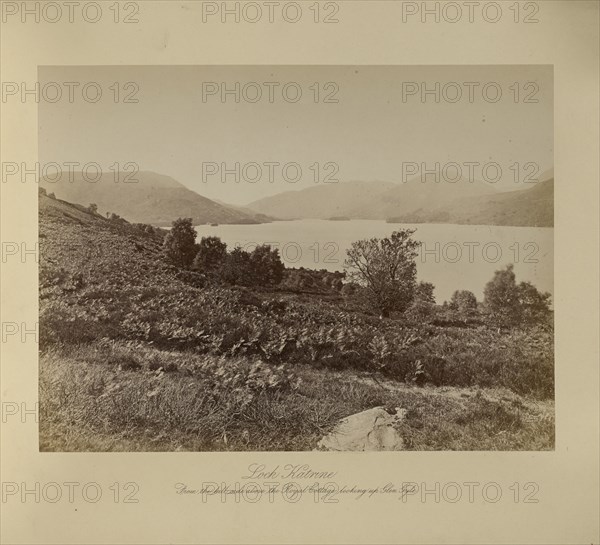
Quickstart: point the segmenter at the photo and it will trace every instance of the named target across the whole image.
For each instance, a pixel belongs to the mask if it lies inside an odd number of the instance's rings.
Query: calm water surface
[[[254,225],[196,225],[199,238],[203,236],[219,236],[229,247],[240,246],[250,250],[257,244],[269,244],[279,249],[283,261],[287,267],[302,267],[342,271],[347,248],[354,241],[365,238],[389,236],[394,230],[407,227],[416,229],[414,238],[423,243],[417,260],[418,279],[431,282],[435,285],[435,295],[438,303],[448,300],[456,289],[471,290],[480,300],[483,296],[483,289],[495,271],[513,262],[518,282],[525,280],[532,282],[538,289],[553,293],[553,228],[507,227],[436,224],[390,224],[377,220],[328,221],[324,220],[296,220]]]

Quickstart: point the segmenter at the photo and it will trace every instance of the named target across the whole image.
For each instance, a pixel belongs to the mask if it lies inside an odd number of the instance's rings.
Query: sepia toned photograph
[[[38,104],[39,262],[39,449],[46,452],[307,451],[551,451],[555,449],[554,294],[554,79],[552,65],[361,66],[158,66],[39,66],[38,77],[43,100]]]
[[[0,521],[1,545],[378,544],[599,545],[600,243],[600,2],[596,0],[447,1],[443,0],[196,0],[0,1]]]

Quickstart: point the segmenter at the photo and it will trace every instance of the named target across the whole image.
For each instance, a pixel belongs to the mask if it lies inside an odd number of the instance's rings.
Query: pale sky
[[[115,163],[135,162],[142,169],[167,175],[204,196],[239,205],[280,192],[314,186],[314,163],[335,163],[340,168],[335,177],[341,181],[360,180],[402,182],[402,162],[426,163],[431,168],[435,163],[494,162],[501,164],[504,177],[494,185],[499,191],[532,187],[514,183],[514,164],[536,163],[542,172],[553,167],[553,73],[551,65],[454,66],[131,66],[39,67],[40,83],[57,82],[64,90],[62,99],[55,103],[39,102],[39,162],[97,161],[105,168]],[[259,162],[264,172],[257,183],[227,181],[221,184],[219,174],[202,181],[203,163],[224,163],[231,169],[236,163]],[[203,87],[213,82],[220,91],[225,83],[231,89],[237,81],[246,86],[248,99],[253,100],[259,87],[263,98],[256,103],[229,98],[223,103],[219,93],[203,98]],[[279,166],[271,166],[276,181],[269,183],[267,162],[300,164],[303,177],[294,184],[284,180]],[[453,103],[429,96],[426,104],[421,102],[420,91],[425,85],[432,90],[437,82],[446,87],[447,97],[453,101],[458,87],[463,98]],[[87,82],[98,82],[104,94],[96,104],[82,101],[80,89]],[[135,82],[139,89],[135,94],[138,103],[121,102],[132,88],[122,89],[127,82]],[[481,88],[490,81],[498,85],[488,86],[488,99],[493,100],[499,85],[503,97],[493,104],[484,99]],[[284,100],[281,89],[289,81],[288,96],[292,100],[299,86],[303,96],[295,103]],[[73,103],[68,101],[68,89],[62,82],[78,82]],[[116,81],[121,85],[119,103],[115,103],[111,87]],[[323,98],[334,90],[337,103],[323,103]],[[531,92],[538,103],[523,102]],[[403,98],[403,92],[415,88],[417,93]],[[318,102],[314,103],[316,81],[319,88]],[[480,167],[474,166],[476,177],[481,180]],[[294,168],[288,171],[288,179],[296,176]],[[269,102],[269,89],[273,90],[274,103]],[[252,178],[257,171],[249,168],[247,175]],[[515,104],[515,82],[520,90]],[[472,103],[469,99],[469,88],[474,90]]]

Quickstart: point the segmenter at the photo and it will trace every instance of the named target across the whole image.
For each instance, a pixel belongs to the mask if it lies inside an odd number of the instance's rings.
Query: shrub
[[[250,274],[253,284],[258,285],[266,286],[279,284],[283,277],[284,266],[280,258],[278,249],[271,248],[269,245],[258,245],[253,251],[250,256]]]
[[[285,268],[281,260],[277,249],[273,249],[267,245],[259,245],[250,253],[238,247],[234,248],[226,257],[221,269],[221,276],[224,281],[230,284],[245,286],[272,286],[280,283],[283,277]]]
[[[343,280],[344,276],[343,272],[336,271],[332,272],[325,270],[316,270],[306,269],[302,268],[285,268],[283,278],[280,284],[281,289],[300,292],[306,291],[307,292],[341,292],[344,286]]]
[[[359,290],[360,290],[360,286],[357,283],[353,282],[347,282],[349,283],[344,283],[342,288],[341,290],[341,294],[345,297],[350,298],[354,297]]]
[[[197,234],[192,224],[192,218],[179,218],[173,222],[172,228],[165,237],[163,247],[168,259],[175,265],[185,269],[190,268],[192,264],[197,251],[196,238]]]
[[[484,304],[494,321],[500,325],[507,326],[517,325],[520,320],[519,295],[515,277],[514,268],[513,264],[509,264],[505,269],[496,271],[492,280],[485,285],[484,292]]]
[[[477,301],[476,297],[472,292],[465,290],[458,290],[453,293],[449,306],[452,310],[456,310],[462,313],[468,313],[477,310]]]
[[[251,265],[250,254],[238,247],[237,247],[228,253],[224,263],[221,269],[221,277],[224,282],[234,285],[248,286],[252,285],[253,279],[250,273],[251,269]]]
[[[202,238],[198,246],[198,251],[193,262],[193,269],[197,270],[204,273],[213,275],[219,271],[223,265],[227,257],[227,245],[221,241],[219,237],[211,236]]]
[[[457,318],[466,322],[477,315],[478,307],[478,303],[475,295],[471,291],[465,290],[458,290],[453,293],[449,304],[446,308],[450,309],[453,315]]]
[[[407,316],[413,320],[422,321],[433,316],[435,313],[435,308],[434,285],[431,283],[421,281],[416,285],[414,298],[407,312]]]
[[[531,282],[522,282],[517,285],[512,263],[504,270],[496,271],[493,279],[486,286],[484,292],[484,303],[492,318],[498,325],[507,326],[542,324],[547,323],[552,315],[550,307],[550,294],[539,292]]]
[[[518,289],[518,293],[521,317],[522,322],[529,324],[544,323],[548,322],[552,315],[550,307],[550,300],[551,296],[548,292],[543,293],[539,291],[530,282],[520,282]]]

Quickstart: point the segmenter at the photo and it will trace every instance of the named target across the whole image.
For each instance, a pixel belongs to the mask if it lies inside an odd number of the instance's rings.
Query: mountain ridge
[[[172,177],[151,171],[138,171],[133,177],[136,181],[127,181],[128,172],[103,173],[98,181],[92,182],[85,178],[82,172],[63,173],[57,181],[40,178],[40,186],[49,193],[54,193],[60,199],[86,206],[93,202],[103,214],[114,213],[127,218],[129,221],[164,226],[170,225],[172,221],[180,217],[191,217],[195,224],[212,223],[241,224],[254,224],[263,223],[271,219],[249,211],[241,210],[230,205],[218,203],[189,189]]]
[[[244,208],[282,219],[329,219],[336,218],[381,220],[403,223],[441,223],[553,227],[553,169],[544,172],[544,177],[531,188],[500,192],[491,184],[482,181],[461,179],[453,183],[428,181],[423,183],[418,177],[401,184],[392,182],[346,182],[285,192],[251,202]]]
[[[246,205],[248,209],[271,216],[286,220],[297,219],[327,219],[331,217],[345,216],[363,200],[370,198],[375,194],[382,194],[396,186],[395,182],[363,181],[348,181],[346,182],[325,184],[297,190],[290,190],[268,197],[254,201]]]
[[[492,196],[486,196],[474,197],[433,209],[419,209],[412,212],[387,219],[388,223],[444,223],[531,227],[554,227],[554,178],[536,183],[533,187],[527,189],[498,193]]]

